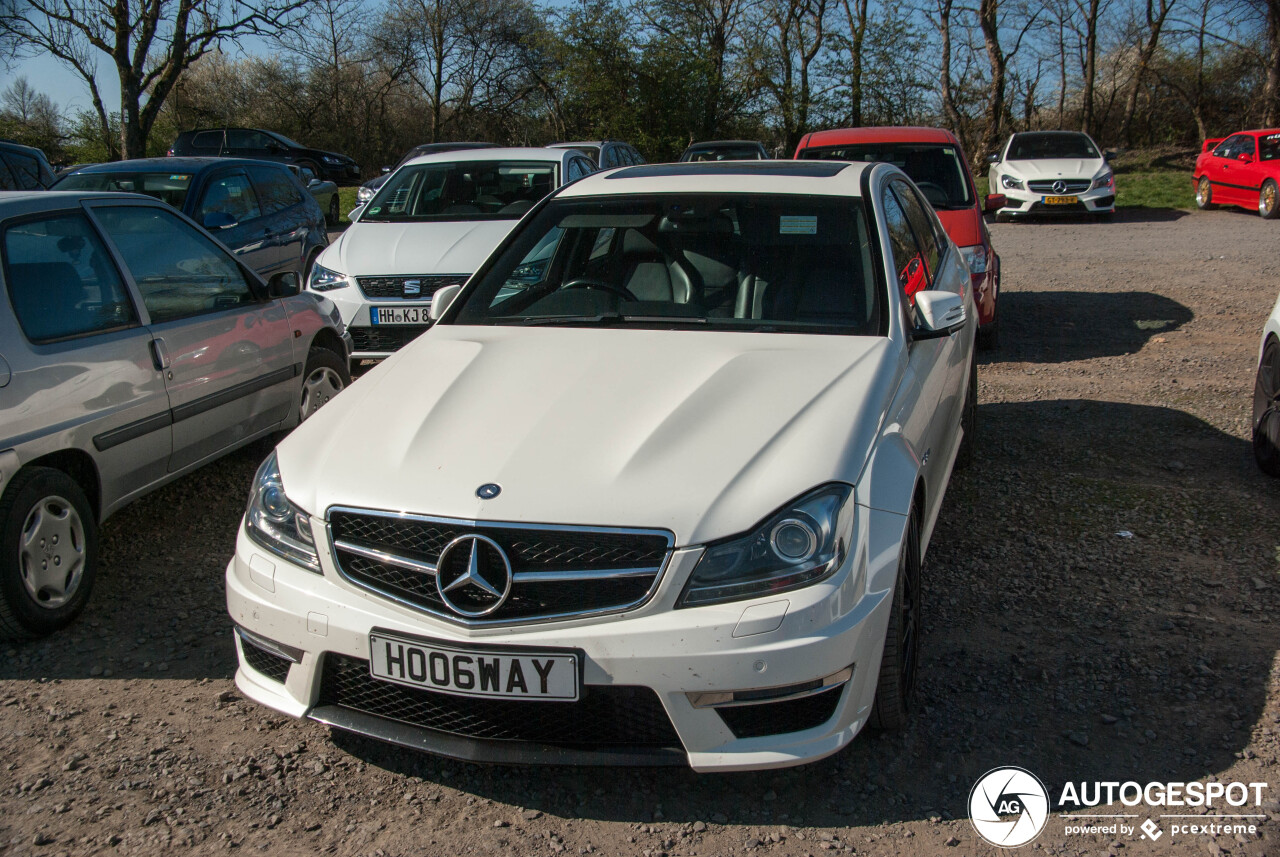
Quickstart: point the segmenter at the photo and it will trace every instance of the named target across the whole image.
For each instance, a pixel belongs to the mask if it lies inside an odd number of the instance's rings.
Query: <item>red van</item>
[[[998,323],[997,302],[1000,278],[1000,261],[993,248],[983,214],[1003,207],[1006,197],[996,193],[980,201],[967,159],[957,138],[946,129],[923,127],[867,127],[830,130],[808,134],[799,142],[794,159],[825,159],[864,162],[880,161],[894,164],[908,175],[935,209],[945,229],[964,255],[971,271],[975,302],[979,311],[978,345],[983,348],[994,348],[998,343]]]

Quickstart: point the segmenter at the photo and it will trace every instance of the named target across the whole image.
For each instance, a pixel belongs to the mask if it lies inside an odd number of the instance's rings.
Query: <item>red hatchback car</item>
[[[923,127],[866,127],[814,132],[803,137],[794,154],[795,159],[825,159],[864,162],[880,161],[894,164],[908,175],[935,209],[945,229],[964,255],[969,265],[979,317],[978,345],[983,348],[994,348],[998,343],[998,322],[997,303],[1000,279],[1000,260],[993,248],[983,214],[1004,206],[1005,196],[997,194],[980,201],[967,160],[958,139],[946,129]]]
[[[1194,170],[1195,195],[1197,206],[1203,210],[1220,204],[1256,209],[1263,218],[1272,219],[1280,215],[1280,129],[1263,129],[1239,132],[1228,137],[1205,140]]]

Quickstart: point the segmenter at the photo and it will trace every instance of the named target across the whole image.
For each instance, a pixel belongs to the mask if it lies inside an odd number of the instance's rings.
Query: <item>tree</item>
[[[1152,59],[1156,52],[1165,23],[1178,0],[1145,0],[1145,38],[1140,44],[1132,81],[1127,97],[1119,136],[1124,146],[1131,146],[1133,120],[1141,90],[1149,71]]]
[[[25,77],[18,77],[0,96],[0,135],[11,137],[21,143],[41,148],[52,158],[60,148],[63,136],[58,108],[48,96],[33,89]]]
[[[121,92],[119,150],[110,153],[130,158],[145,156],[149,135],[170,93],[189,66],[224,41],[251,35],[273,35],[297,21],[309,0],[20,0],[12,15],[0,15],[0,41],[18,56],[46,53],[58,59],[85,82],[104,137],[110,134],[111,121],[96,82],[97,60],[107,60],[117,75]]]
[[[823,47],[827,31],[828,0],[765,0],[763,32],[756,46],[754,68],[756,78],[774,103],[786,150],[791,152],[810,129],[810,112],[815,99],[815,63]]]

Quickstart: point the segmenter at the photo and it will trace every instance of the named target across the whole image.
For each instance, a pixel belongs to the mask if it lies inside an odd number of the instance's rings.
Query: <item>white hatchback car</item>
[[[887,164],[769,161],[641,166],[591,176],[556,193],[529,215],[465,287],[438,291],[430,331],[376,369],[287,438],[259,469],[226,578],[229,612],[237,627],[240,691],[273,709],[411,747],[468,760],[577,763],[677,762],[705,771],[780,767],[812,761],[840,750],[869,722],[893,729],[906,721],[919,657],[922,559],[952,470],[975,416],[974,312],[968,268],[927,203],[904,173]]]
[[[493,148],[446,152],[414,158],[396,168],[369,203],[353,212],[356,221],[318,257],[308,277],[308,288],[331,298],[338,307],[355,343],[354,359],[386,357],[426,330],[431,297],[441,286],[464,283],[521,218],[536,202],[561,185],[595,171],[595,165],[579,151],[544,148]]]
[[[1013,133],[1000,154],[989,156],[989,190],[1006,196],[1006,205],[997,211],[997,219],[1034,214],[1091,214],[1106,218],[1114,213],[1116,196],[1115,175],[1110,165],[1111,153],[1103,153],[1088,134],[1074,131],[1036,131]]]

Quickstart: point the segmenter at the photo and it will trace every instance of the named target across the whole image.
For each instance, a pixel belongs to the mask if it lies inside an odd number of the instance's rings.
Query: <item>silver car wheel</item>
[[[62,496],[48,496],[39,501],[28,514],[20,534],[18,564],[24,585],[36,605],[48,609],[60,608],[74,597],[82,579],[86,558],[84,525],[74,506]]]
[[[329,367],[322,366],[313,370],[304,381],[299,420],[304,421],[344,389],[344,383],[339,374]]]

